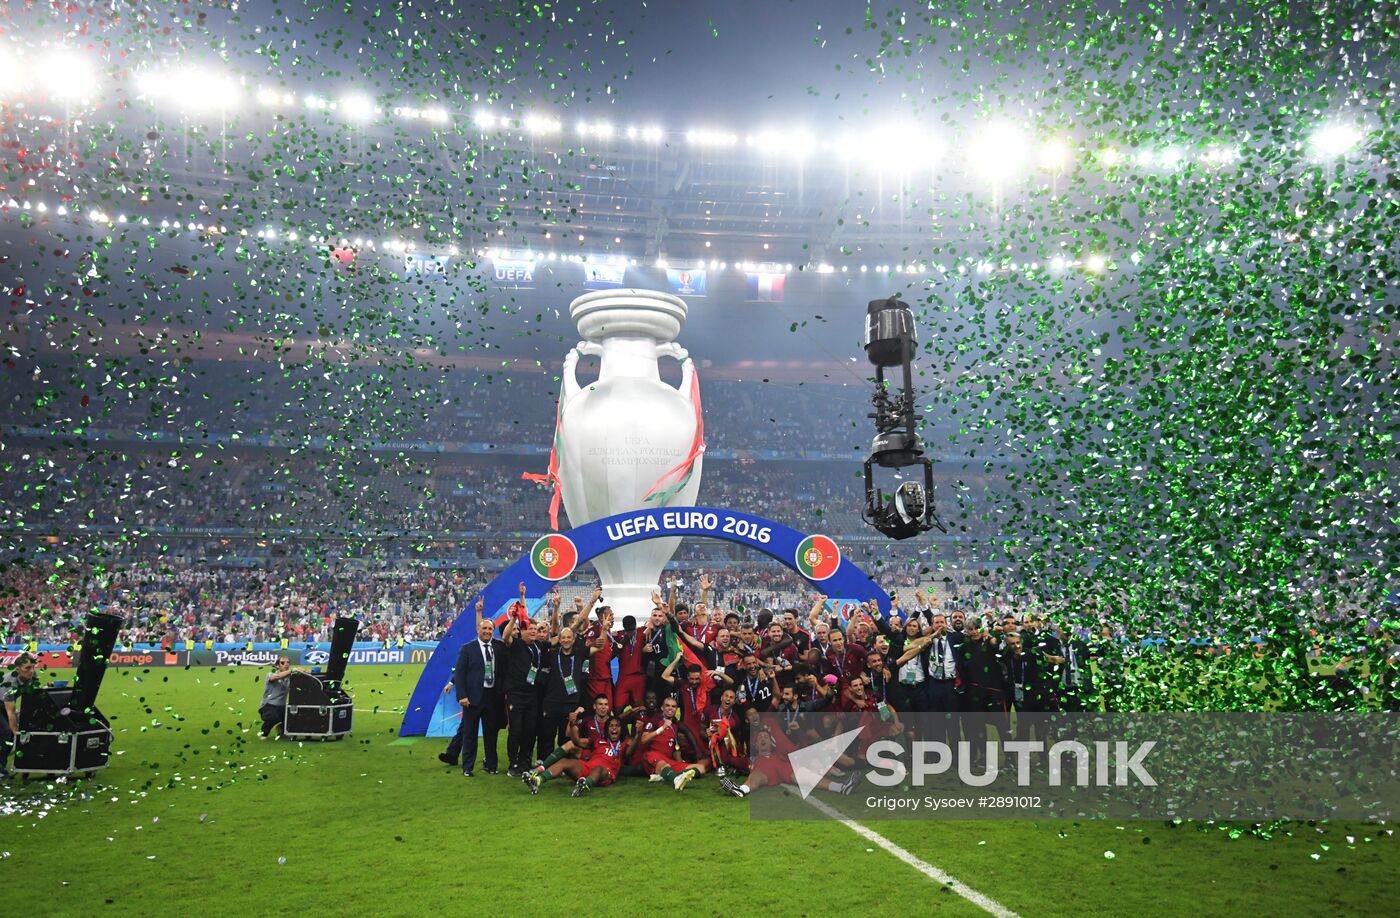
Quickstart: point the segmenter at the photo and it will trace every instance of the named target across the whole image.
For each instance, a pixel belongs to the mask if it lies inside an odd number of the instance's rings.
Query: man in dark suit
[[[485,741],[484,770],[489,774],[498,774],[497,748],[499,732],[505,722],[504,701],[505,674],[502,669],[505,662],[505,643],[493,637],[496,626],[491,619],[482,617],[484,600],[478,599],[476,610],[478,621],[477,639],[466,644],[460,649],[454,671],[453,683],[462,713],[461,724],[452,745],[460,747],[463,776],[472,777],[476,759],[478,730]]]
[[[1061,649],[1060,679],[1061,683],[1059,710],[1079,713],[1086,709],[1086,700],[1094,695],[1093,672],[1090,663],[1092,652],[1086,641],[1072,634],[1062,622],[1055,626]]]
[[[986,743],[990,741],[993,727],[1001,740],[1009,739],[1008,698],[1011,681],[1005,654],[989,631],[983,630],[983,620],[975,616],[965,621],[965,639],[958,647],[959,681],[965,687],[964,710],[975,718],[963,724],[974,765],[984,761]]]

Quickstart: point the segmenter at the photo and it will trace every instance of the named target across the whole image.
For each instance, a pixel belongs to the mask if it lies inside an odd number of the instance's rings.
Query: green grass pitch
[[[442,912],[735,915],[981,914],[973,905],[836,822],[750,822],[747,802],[720,795],[713,777],[699,779],[683,792],[633,779],[573,800],[568,781],[553,782],[532,798],[519,781],[482,774],[470,780],[436,761],[441,740],[395,741],[400,714],[421,667],[352,667],[346,684],[356,697],[356,732],[346,741],[326,743],[261,742],[255,736],[262,669],[112,670],[98,700],[116,730],[113,764],[93,781],[13,783],[0,789],[0,876],[23,913],[43,915],[249,914],[408,915]],[[890,821],[866,823],[895,843],[1021,915],[1388,914],[1400,861],[1389,827],[1366,824],[1284,825],[1268,840],[1197,824],[1131,823]]]

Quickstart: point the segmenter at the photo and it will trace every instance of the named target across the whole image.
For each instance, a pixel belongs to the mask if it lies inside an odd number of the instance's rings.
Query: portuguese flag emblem
[[[575,570],[578,554],[575,544],[566,536],[555,533],[538,538],[531,551],[530,558],[533,569],[538,576],[547,580],[556,581],[566,578]]]
[[[840,564],[840,553],[835,541],[823,535],[810,535],[801,542],[796,551],[795,561],[798,572],[810,580],[817,581],[825,580],[834,575]]]

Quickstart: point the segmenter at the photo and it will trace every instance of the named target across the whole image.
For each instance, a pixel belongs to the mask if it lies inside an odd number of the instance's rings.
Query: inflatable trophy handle
[[[562,370],[563,393],[566,400],[577,394],[581,390],[576,375],[576,369],[578,361],[581,356],[603,356],[603,347],[595,342],[581,341],[575,348],[569,351],[564,360]]]
[[[695,373],[694,362],[689,359],[688,350],[673,342],[656,345],[656,356],[658,360],[663,357],[672,357],[681,363],[682,377],[679,389],[680,394],[685,397],[688,402],[692,402],[693,381]]]

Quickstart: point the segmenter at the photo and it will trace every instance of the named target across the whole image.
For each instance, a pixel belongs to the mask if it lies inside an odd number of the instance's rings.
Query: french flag
[[[780,273],[748,273],[747,278],[747,297],[748,301],[767,302],[782,302],[784,298],[784,289],[785,275]]]

